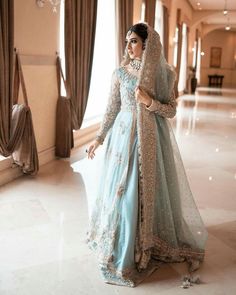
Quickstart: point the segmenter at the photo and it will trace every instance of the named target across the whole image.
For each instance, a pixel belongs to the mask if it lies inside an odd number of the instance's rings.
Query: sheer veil
[[[204,257],[204,251],[207,235],[204,225],[192,195],[175,137],[170,124],[167,119],[155,113],[151,113],[141,104],[137,104],[137,128],[138,138],[140,187],[138,232],[136,246],[136,259],[139,269],[145,269],[153,257],[157,259],[171,262],[187,260],[193,268],[193,261],[202,261]],[[140,86],[155,99],[163,103],[168,103],[173,92],[176,74],[174,70],[166,61],[163,54],[162,47],[158,33],[154,29],[147,25],[148,33],[142,58],[140,74],[138,84]],[[122,65],[128,64],[130,60],[126,51]],[[161,207],[169,210],[170,214],[163,215],[160,211]]]

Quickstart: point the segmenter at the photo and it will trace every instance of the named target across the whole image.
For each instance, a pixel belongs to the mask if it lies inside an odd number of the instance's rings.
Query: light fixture
[[[55,14],[57,11],[57,6],[61,4],[61,0],[36,0],[36,5],[37,3],[38,7],[42,8],[44,7],[46,2],[48,2],[52,5],[52,9]]]
[[[197,2],[197,6],[200,6],[201,5],[200,2]]]
[[[228,14],[227,5],[227,0],[225,0],[225,4],[223,12],[224,15],[227,15]]]
[[[202,56],[206,55],[205,54],[202,50],[201,55]]]
[[[229,16],[227,19],[227,23],[225,27],[225,30],[229,31],[231,28],[231,27],[229,23]]]

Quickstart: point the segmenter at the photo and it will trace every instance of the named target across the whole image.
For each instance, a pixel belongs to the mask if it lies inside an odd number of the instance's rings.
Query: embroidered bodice
[[[137,105],[135,98],[135,89],[138,81],[138,77],[128,71],[126,67],[122,66],[114,71],[112,76],[112,80],[109,98],[106,110],[102,122],[100,129],[97,135],[96,140],[102,144],[104,140],[107,133],[112,126],[115,120],[118,113],[123,110],[136,111]],[[170,99],[169,103],[165,104],[160,103],[158,100],[153,99],[150,107],[146,108],[148,111],[157,113],[158,115],[169,118],[174,116],[176,112],[176,101],[173,95]]]

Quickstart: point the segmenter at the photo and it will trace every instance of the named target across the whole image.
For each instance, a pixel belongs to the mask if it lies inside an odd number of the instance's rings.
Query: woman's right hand
[[[95,155],[95,150],[99,147],[100,143],[96,140],[95,139],[89,147],[87,151],[88,155],[88,159],[93,159]]]

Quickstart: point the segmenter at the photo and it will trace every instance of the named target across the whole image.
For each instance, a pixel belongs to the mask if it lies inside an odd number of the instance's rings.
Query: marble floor
[[[180,294],[209,295],[236,295],[236,132],[236,89],[217,89],[199,88],[196,95],[184,95],[179,100],[177,115],[171,122],[174,129],[194,197],[209,233],[205,261],[198,273],[203,284],[195,285],[186,290],[180,288],[182,276],[187,272],[186,264],[174,264],[164,265],[135,289],[104,284],[99,273],[96,257],[88,248],[85,241],[88,222],[89,206],[96,190],[102,149],[98,152],[96,160],[88,161],[85,157],[85,147],[74,151],[70,160],[56,160],[42,167],[37,177],[22,177],[0,188],[0,295],[54,295],[147,294],[176,295]]]

